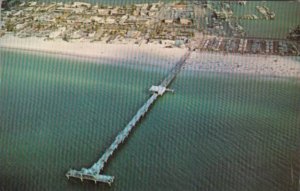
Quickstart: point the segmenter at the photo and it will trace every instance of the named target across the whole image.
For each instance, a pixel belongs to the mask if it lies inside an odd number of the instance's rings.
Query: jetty
[[[152,93],[151,97],[144,103],[133,117],[125,127],[116,137],[112,144],[108,147],[104,153],[97,162],[93,164],[90,168],[82,168],[81,170],[77,170],[71,169],[66,173],[66,177],[69,179],[70,177],[77,178],[81,179],[81,181],[86,180],[90,180],[95,182],[95,184],[98,182],[106,183],[110,185],[114,180],[114,176],[100,174],[105,165],[109,159],[118,148],[120,144],[124,142],[129,135],[132,130],[141,119],[145,115],[146,115],[149,110],[151,105],[160,97],[164,95],[165,93],[170,91],[173,92],[173,90],[167,88],[175,78],[182,68],[191,53],[188,51],[176,64],[171,70],[163,81],[157,86],[153,86],[149,89]]]

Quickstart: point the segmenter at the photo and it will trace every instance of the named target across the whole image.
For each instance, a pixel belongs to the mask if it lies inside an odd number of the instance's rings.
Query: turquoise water
[[[64,175],[70,167],[78,169],[92,165],[99,157],[149,96],[147,89],[153,84],[158,84],[168,70],[149,65],[145,66],[128,63],[131,67],[124,67],[124,63],[118,62],[108,64],[109,60],[99,60],[100,65],[93,62],[58,58],[51,56],[2,50],[0,117],[0,190],[20,190],[24,191],[41,190],[176,190],[269,191],[296,190],[300,170],[299,161],[299,139],[300,135],[299,120],[300,86],[295,79],[275,79],[237,75],[219,74],[182,71],[172,85],[176,93],[166,95],[155,103],[150,112],[136,128],[124,145],[117,151],[104,170],[105,174],[116,176],[114,184],[109,186],[72,180],[68,181]],[[151,58],[145,58],[151,64]]]

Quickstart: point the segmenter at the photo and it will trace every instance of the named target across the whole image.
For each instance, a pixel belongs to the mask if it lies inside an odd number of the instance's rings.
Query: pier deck
[[[149,90],[153,92],[151,96],[137,112],[125,127],[116,137],[112,144],[107,148],[105,152],[97,162],[89,168],[83,168],[79,170],[70,169],[66,174],[67,178],[73,177],[74,178],[78,178],[82,181],[85,179],[94,181],[95,183],[100,182],[106,183],[110,185],[114,180],[113,176],[104,175],[100,174],[101,171],[111,155],[116,151],[120,144],[124,142],[129,135],[132,130],[144,115],[146,115],[150,107],[155,101],[158,97],[164,95],[164,93],[171,90],[167,88],[174,79],[181,69],[187,59],[190,55],[190,52],[187,52],[176,64],[174,68],[170,71],[166,78],[163,80],[159,86],[152,86]]]

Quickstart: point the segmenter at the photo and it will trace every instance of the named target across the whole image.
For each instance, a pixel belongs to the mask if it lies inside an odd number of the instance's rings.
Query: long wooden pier
[[[164,95],[164,93],[171,90],[167,88],[175,78],[182,68],[185,62],[188,58],[190,56],[190,52],[187,52],[176,64],[174,68],[170,71],[166,78],[163,80],[159,86],[153,86],[149,89],[152,93],[152,95],[137,112],[125,127],[116,137],[112,144],[107,148],[105,152],[97,162],[89,168],[82,168],[81,170],[77,170],[71,169],[66,173],[66,177],[69,179],[70,177],[77,178],[81,179],[82,182],[85,179],[94,181],[95,183],[100,182],[106,183],[110,185],[114,180],[114,176],[102,175],[100,173],[104,166],[107,162],[110,156],[116,151],[120,144],[124,142],[129,135],[132,130],[144,115],[148,112],[150,107],[155,101],[158,97]]]

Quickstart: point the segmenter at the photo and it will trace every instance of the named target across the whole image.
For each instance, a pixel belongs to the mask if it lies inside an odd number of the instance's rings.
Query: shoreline
[[[171,68],[184,54],[188,50],[183,48],[165,48],[163,44],[146,44],[138,45],[133,43],[123,44],[107,44],[103,42],[66,42],[62,40],[45,41],[41,38],[35,37],[21,38],[10,35],[0,38],[0,49],[13,50],[28,51],[32,53],[53,55],[53,56],[70,59],[81,59],[85,61],[90,61],[102,64],[104,59],[106,64],[122,63],[122,61],[130,62],[135,65],[156,66],[156,67]],[[247,74],[255,76],[286,77],[292,77],[300,79],[300,63],[298,57],[285,57],[273,55],[272,56],[268,55],[232,54],[227,54],[212,52],[206,52],[192,52],[191,56],[184,67],[184,70],[192,71],[207,72],[242,74]]]
[[[227,54],[208,52],[198,52],[193,54],[187,62],[185,69],[187,70],[209,72],[224,73],[241,74],[245,74],[255,76],[268,76],[273,78],[284,77],[291,77],[295,78],[300,79],[300,62],[293,58],[298,58],[296,57],[291,57],[271,55],[259,55],[243,54],[245,55],[237,54]]]
[[[21,38],[9,35],[0,38],[0,49],[12,50],[27,51],[32,53],[45,54],[68,59],[77,59],[99,63],[104,63],[99,60],[106,60],[110,62],[106,64],[111,64],[114,62],[130,61],[136,64],[147,65],[151,65],[165,67],[171,67],[183,56],[187,49],[177,48],[169,49],[160,44],[143,44],[140,46],[134,43],[122,44],[107,44],[103,42],[66,42],[60,39],[58,39],[51,41],[46,41],[42,38],[35,37]]]

